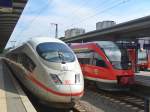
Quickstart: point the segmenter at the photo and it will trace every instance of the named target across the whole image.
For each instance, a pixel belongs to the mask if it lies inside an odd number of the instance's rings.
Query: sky
[[[16,46],[30,39],[30,38],[34,38],[44,36],[52,38],[56,37],[55,36],[55,25],[53,24],[58,24],[58,38],[64,36],[64,31],[71,28],[84,28],[86,32],[88,32],[96,29],[96,23],[102,21],[108,20],[112,20],[116,22],[117,24],[150,15],[150,0],[28,0],[28,2],[12,34],[6,47],[10,47],[16,45]]]

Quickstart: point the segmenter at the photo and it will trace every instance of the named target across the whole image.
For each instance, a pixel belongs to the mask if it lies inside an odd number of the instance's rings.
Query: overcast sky
[[[95,30],[96,22],[102,21],[105,20],[111,20],[116,21],[117,24],[120,23],[138,18],[150,15],[150,0],[28,0],[28,2],[23,12],[21,17],[18,22],[12,35],[9,41],[15,41],[16,41],[16,45],[21,43],[31,38],[42,36],[48,36],[52,38],[54,38],[55,34],[55,25],[50,24],[53,23],[57,23],[58,25],[58,36],[60,37],[64,36],[64,30],[76,27],[83,28],[87,31],[86,32],[90,31]],[[12,43],[8,42],[7,48],[13,45],[15,43]]]

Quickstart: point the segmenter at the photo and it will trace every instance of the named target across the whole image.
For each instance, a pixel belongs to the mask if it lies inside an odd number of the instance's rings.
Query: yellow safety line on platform
[[[2,64],[0,64],[0,112],[7,112],[7,106],[6,99],[6,95],[4,85],[4,79],[3,75],[5,75],[3,73]]]

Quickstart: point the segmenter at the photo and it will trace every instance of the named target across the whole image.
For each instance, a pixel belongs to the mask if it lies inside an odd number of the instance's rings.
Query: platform
[[[32,104],[26,95],[23,91],[20,86],[11,73],[5,64],[3,64],[3,62],[0,57],[0,112],[36,112],[36,111]]]
[[[140,71],[139,73],[135,73],[135,79],[136,83],[141,85],[150,87],[150,72],[146,71]]]
[[[138,75],[146,76],[150,76],[150,71],[141,71],[137,73],[135,73],[136,77],[137,75],[140,76]]]

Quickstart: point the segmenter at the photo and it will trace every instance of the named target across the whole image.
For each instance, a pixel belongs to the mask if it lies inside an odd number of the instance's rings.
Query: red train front
[[[84,78],[90,80],[95,81],[98,88],[106,90],[121,90],[128,87],[134,83],[134,74],[131,66],[131,62],[129,59],[129,57],[126,49],[120,49],[114,42],[110,41],[95,41],[97,42],[84,43],[72,44],[71,47],[73,49],[77,56],[81,66],[83,74],[84,74]]]

